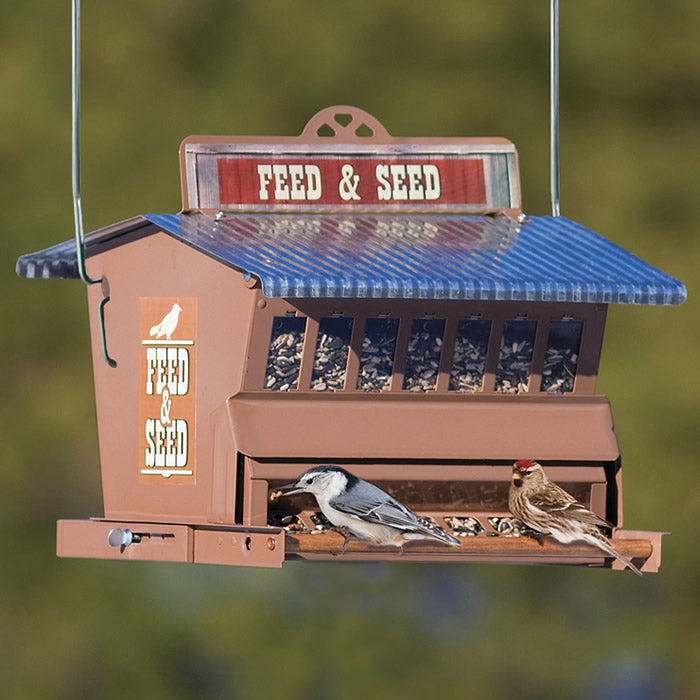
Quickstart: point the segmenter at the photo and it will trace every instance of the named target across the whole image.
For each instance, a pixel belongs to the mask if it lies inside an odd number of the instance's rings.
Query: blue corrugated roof
[[[420,215],[410,214],[231,214],[218,221],[199,213],[168,215],[147,215],[109,228],[110,247],[116,244],[121,230],[132,235],[150,222],[183,242],[224,263],[261,280],[264,294],[271,297],[419,298],[423,299],[514,300],[645,304],[680,304],[686,299],[685,285],[583,226],[562,217],[529,217],[520,224],[505,216]],[[77,276],[75,245],[71,241],[19,258],[17,269],[22,276]],[[87,236],[87,254],[100,253],[100,231]]]
[[[217,221],[200,214],[146,215],[147,219],[180,240],[262,281],[264,295],[275,297],[371,297],[553,301],[650,304],[680,304],[686,299],[685,285],[590,230],[563,217],[529,217],[520,224],[507,217],[442,215],[356,214],[347,215],[277,214],[234,214]]]

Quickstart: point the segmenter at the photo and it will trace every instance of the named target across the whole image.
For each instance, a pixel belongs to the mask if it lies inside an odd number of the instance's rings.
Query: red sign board
[[[251,156],[222,157],[217,162],[220,204],[223,209],[245,205],[286,204],[302,203],[324,205],[391,205],[399,203],[462,204],[482,207],[486,205],[486,195],[483,158],[471,156],[438,157],[429,154],[424,156],[400,157],[296,156],[275,158]]]

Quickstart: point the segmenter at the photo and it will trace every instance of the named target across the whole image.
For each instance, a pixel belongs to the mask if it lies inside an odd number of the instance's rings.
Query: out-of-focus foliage
[[[661,573],[642,577],[611,571],[471,565],[287,565],[280,571],[55,559],[55,519],[101,514],[101,498],[85,295],[80,282],[19,280],[12,271],[16,257],[72,236],[70,161],[70,3],[28,1],[6,4],[0,25],[1,231],[3,314],[0,415],[0,632],[2,696],[10,698],[247,698],[466,697],[691,698],[700,686],[699,538],[700,512],[697,262],[700,257],[698,174],[700,157],[700,4],[691,0],[561,3],[562,211],[686,282],[691,300],[679,308],[610,308],[599,388],[611,398],[623,455],[626,527],[668,530]],[[179,210],[178,144],[187,134],[297,134],[316,110],[334,104],[354,104],[377,116],[392,134],[410,136],[507,136],[519,147],[525,211],[548,214],[548,5],[544,0],[446,0],[436,3],[356,0],[352,3],[203,0],[125,0],[120,3],[83,3],[83,198],[87,231],[145,211],[170,212]]]

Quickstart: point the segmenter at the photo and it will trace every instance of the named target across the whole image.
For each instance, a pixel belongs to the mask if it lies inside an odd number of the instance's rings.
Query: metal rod
[[[87,274],[85,263],[85,249],[81,197],[80,137],[80,0],[73,0],[72,5],[72,186],[77,265],[80,278],[87,285],[91,285],[105,282],[104,278],[94,279]],[[105,293],[99,308],[99,320],[103,357],[109,366],[116,368],[117,364],[108,354],[106,343],[106,336],[104,316],[104,307],[110,297]]]
[[[551,0],[550,13],[550,185],[553,217],[560,216],[559,150],[559,4],[558,0]]]
[[[100,283],[100,279],[93,279],[87,275],[85,264],[84,237],[81,198],[80,136],[80,0],[73,0],[72,7],[72,38],[73,42],[72,59],[72,184],[76,247],[78,266],[78,272],[84,284],[91,284]]]

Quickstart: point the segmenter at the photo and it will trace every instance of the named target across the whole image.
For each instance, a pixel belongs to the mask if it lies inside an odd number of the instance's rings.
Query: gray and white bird
[[[642,575],[640,570],[628,559],[619,553],[604,535],[600,528],[612,528],[612,525],[588,509],[562,488],[549,480],[540,464],[529,459],[522,459],[514,463],[509,494],[509,507],[512,514],[537,533],[549,535],[561,543],[583,542],[595,546],[609,555],[618,559],[638,575]]]
[[[333,465],[320,465],[307,470],[299,476],[295,483],[282,487],[281,491],[286,495],[306,492],[314,495],[323,514],[346,538],[340,554],[344,553],[348,542],[352,537],[379,545],[392,545],[398,547],[400,554],[405,541],[420,539],[434,539],[453,546],[461,546],[459,541],[425,518],[421,517],[378,487],[357,477],[343,468]]]

